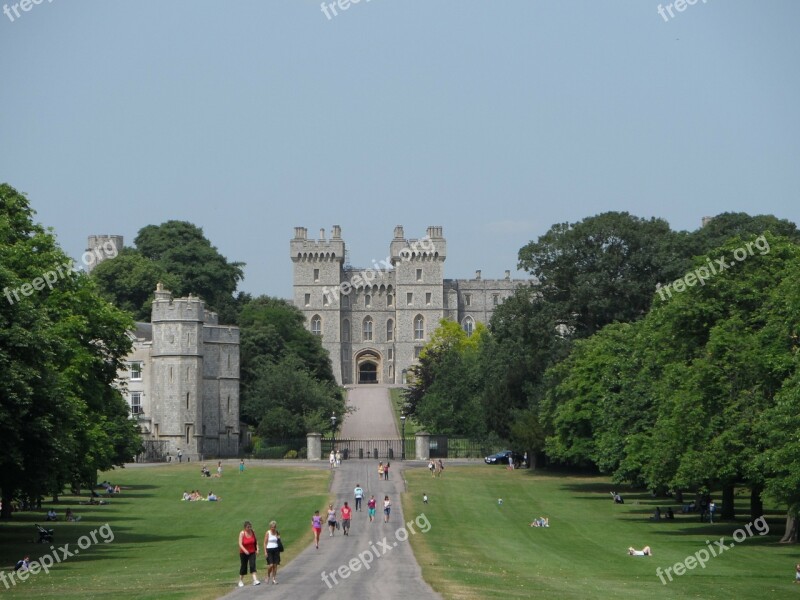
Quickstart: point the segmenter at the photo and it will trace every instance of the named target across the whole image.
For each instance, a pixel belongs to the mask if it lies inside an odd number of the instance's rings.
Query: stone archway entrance
[[[356,373],[356,382],[359,384],[365,384],[380,383],[381,363],[380,355],[376,351],[368,350],[360,353],[355,357]]]

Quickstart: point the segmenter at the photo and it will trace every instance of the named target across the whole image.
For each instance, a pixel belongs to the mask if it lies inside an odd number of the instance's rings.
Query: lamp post
[[[401,450],[401,460],[405,461],[405,427],[406,417],[404,414],[400,416],[401,424],[401,445],[402,443]]]
[[[336,417],[335,412],[333,412],[331,418],[330,417],[332,432],[332,451],[335,452],[335,434],[337,418]]]

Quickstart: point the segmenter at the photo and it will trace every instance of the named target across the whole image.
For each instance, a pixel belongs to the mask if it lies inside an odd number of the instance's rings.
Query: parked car
[[[487,464],[503,464],[508,465],[510,460],[512,460],[515,466],[519,466],[523,460],[523,456],[519,453],[507,450],[485,457],[484,461]]]

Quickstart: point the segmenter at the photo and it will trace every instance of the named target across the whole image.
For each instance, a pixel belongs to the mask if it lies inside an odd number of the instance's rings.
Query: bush
[[[284,459],[294,459],[298,458],[298,452],[295,450],[290,450],[284,455]]]

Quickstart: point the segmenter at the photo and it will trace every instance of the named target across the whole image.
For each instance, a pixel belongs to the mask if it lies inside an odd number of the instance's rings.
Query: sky
[[[78,261],[91,234],[122,234],[128,246],[142,227],[175,219],[194,223],[229,261],[246,262],[241,291],[290,298],[293,272],[288,247],[296,226],[307,226],[310,237],[339,224],[354,267],[385,259],[395,226],[404,224],[406,237],[423,237],[429,225],[443,226],[448,245],[445,277],[502,278],[505,268],[516,272],[518,250],[557,223],[574,222],[609,210],[666,219],[675,230],[697,230],[703,217],[731,211],[773,215],[800,223],[800,35],[800,1],[697,0],[694,4],[645,0],[363,0],[359,2],[306,0],[168,1],[40,0],[39,4],[0,1],[0,179],[27,195],[41,223],[53,229],[63,250]]]

